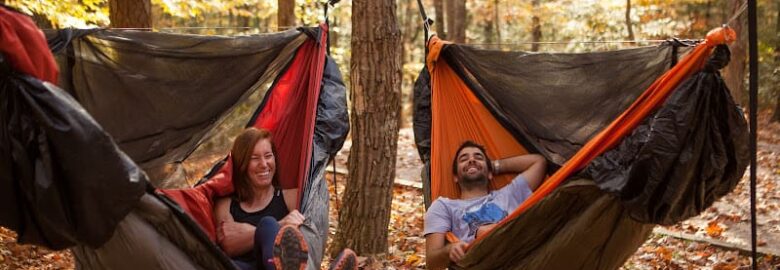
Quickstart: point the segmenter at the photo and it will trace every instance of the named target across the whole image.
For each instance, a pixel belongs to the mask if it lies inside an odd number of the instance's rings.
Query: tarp
[[[235,37],[188,35],[126,30],[61,30],[47,32],[49,43],[56,50],[55,57],[61,69],[60,83],[105,129],[125,152],[149,174],[152,182],[159,187],[180,187],[181,183],[162,182],[170,171],[165,166],[179,162],[189,155],[209,131],[237,104],[256,91],[267,91],[263,86],[276,78],[287,65],[297,49],[308,37],[303,31],[293,30],[277,33]]]
[[[705,67],[706,60],[714,47],[732,37],[729,28],[713,32],[674,68],[647,81],[647,69],[660,74],[674,61],[657,61],[658,53],[641,54],[669,45],[604,53],[570,54],[534,54],[480,50],[461,45],[447,45],[434,38],[428,56],[430,77],[422,76],[416,85],[417,109],[424,112],[415,112],[416,135],[422,157],[430,166],[430,192],[433,199],[439,196],[457,197],[457,188],[452,180],[449,164],[456,148],[463,140],[471,139],[486,145],[492,159],[524,153],[523,146],[532,153],[537,151],[562,166],[525,202],[486,237],[476,239],[473,250],[496,250],[522,258],[530,255],[530,251],[517,245],[507,246],[505,239],[514,233],[528,229],[515,224],[525,224],[516,220],[550,221],[550,216],[557,217],[550,226],[562,231],[587,231],[592,228],[571,221],[578,218],[562,209],[541,214],[537,211],[538,203],[555,204],[555,188],[571,174],[583,168],[594,158],[617,143],[644,119],[650,119],[649,133],[635,134],[624,141],[642,150],[612,150],[618,164],[594,169],[612,177],[608,185],[603,178],[596,177],[604,195],[620,197],[619,206],[598,205],[582,206],[584,213],[598,213],[611,208],[608,219],[623,220],[630,213],[633,222],[640,224],[676,222],[699,212],[732,189],[745,169],[745,124],[716,71],[728,62],[718,55]],[[494,260],[484,261],[485,251],[469,251],[462,266],[474,267],[476,260],[487,269],[507,267]],[[612,253],[597,265],[618,266],[634,250],[627,246],[621,253]],[[556,262],[541,260],[526,260],[519,269],[555,269]],[[617,229],[597,232],[615,236],[602,241],[635,243],[636,237],[616,235]],[[562,251],[569,247],[561,243],[548,250]],[[684,124],[669,123],[669,115],[673,115]],[[565,268],[584,267],[571,260]],[[667,56],[674,56],[676,49],[670,46]],[[728,122],[715,125],[722,117],[728,117]],[[514,135],[515,144],[504,143]],[[592,253],[587,256],[605,256],[605,253]],[[626,57],[624,61],[610,62],[619,57]],[[657,143],[645,143],[648,136]],[[570,224],[579,224],[575,229],[567,228]],[[691,199],[679,199],[684,196],[697,196]],[[531,217],[523,211],[538,213]],[[571,137],[558,137],[559,132]],[[515,77],[526,80],[512,82]],[[695,144],[691,140],[705,140]],[[702,121],[701,116],[712,120]],[[561,165],[557,160],[567,160]],[[703,69],[699,75],[691,75]]]

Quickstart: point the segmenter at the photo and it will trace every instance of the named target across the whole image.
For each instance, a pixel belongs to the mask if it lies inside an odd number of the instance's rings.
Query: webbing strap
[[[430,25],[433,24],[433,20],[428,17],[425,11],[424,7],[422,3],[422,0],[417,0],[417,2],[421,17],[423,21],[424,37],[424,44],[425,51],[423,61],[423,63],[425,63],[429,51],[428,50],[428,44],[430,28]]]
[[[752,269],[757,269],[757,224],[756,220],[757,216],[756,211],[756,185],[757,157],[756,153],[757,135],[757,115],[758,105],[757,101],[758,83],[758,58],[757,35],[757,9],[755,0],[748,0],[748,27],[749,49],[749,91],[750,99],[749,103],[750,133],[749,145],[751,158],[750,163],[750,188],[751,234],[751,243]]]

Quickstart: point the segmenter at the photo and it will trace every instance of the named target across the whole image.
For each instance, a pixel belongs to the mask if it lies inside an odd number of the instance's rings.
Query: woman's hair
[[[256,144],[262,140],[268,140],[271,145],[272,152],[274,156],[274,162],[278,168],[275,145],[274,147],[271,134],[268,130],[251,127],[246,129],[239,135],[235,139],[231,150],[232,156],[232,160],[233,184],[237,200],[243,202],[253,197],[253,190],[250,179],[247,174],[248,167]],[[275,188],[279,186],[279,171],[276,169],[272,179],[272,184]]]

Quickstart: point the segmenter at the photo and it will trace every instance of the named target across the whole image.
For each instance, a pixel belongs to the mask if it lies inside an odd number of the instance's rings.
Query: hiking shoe
[[[357,257],[353,250],[349,249],[350,248],[346,248],[341,251],[337,257],[331,262],[329,270],[352,270],[357,269]]]
[[[280,229],[275,239],[273,253],[273,261],[277,270],[303,270],[306,268],[308,259],[308,247],[302,233],[296,226],[286,225]]]

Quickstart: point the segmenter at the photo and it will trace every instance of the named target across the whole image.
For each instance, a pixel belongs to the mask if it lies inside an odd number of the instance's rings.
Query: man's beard
[[[462,190],[469,190],[477,188],[487,187],[489,180],[485,173],[482,173],[472,176],[465,175],[461,176],[458,182]]]

